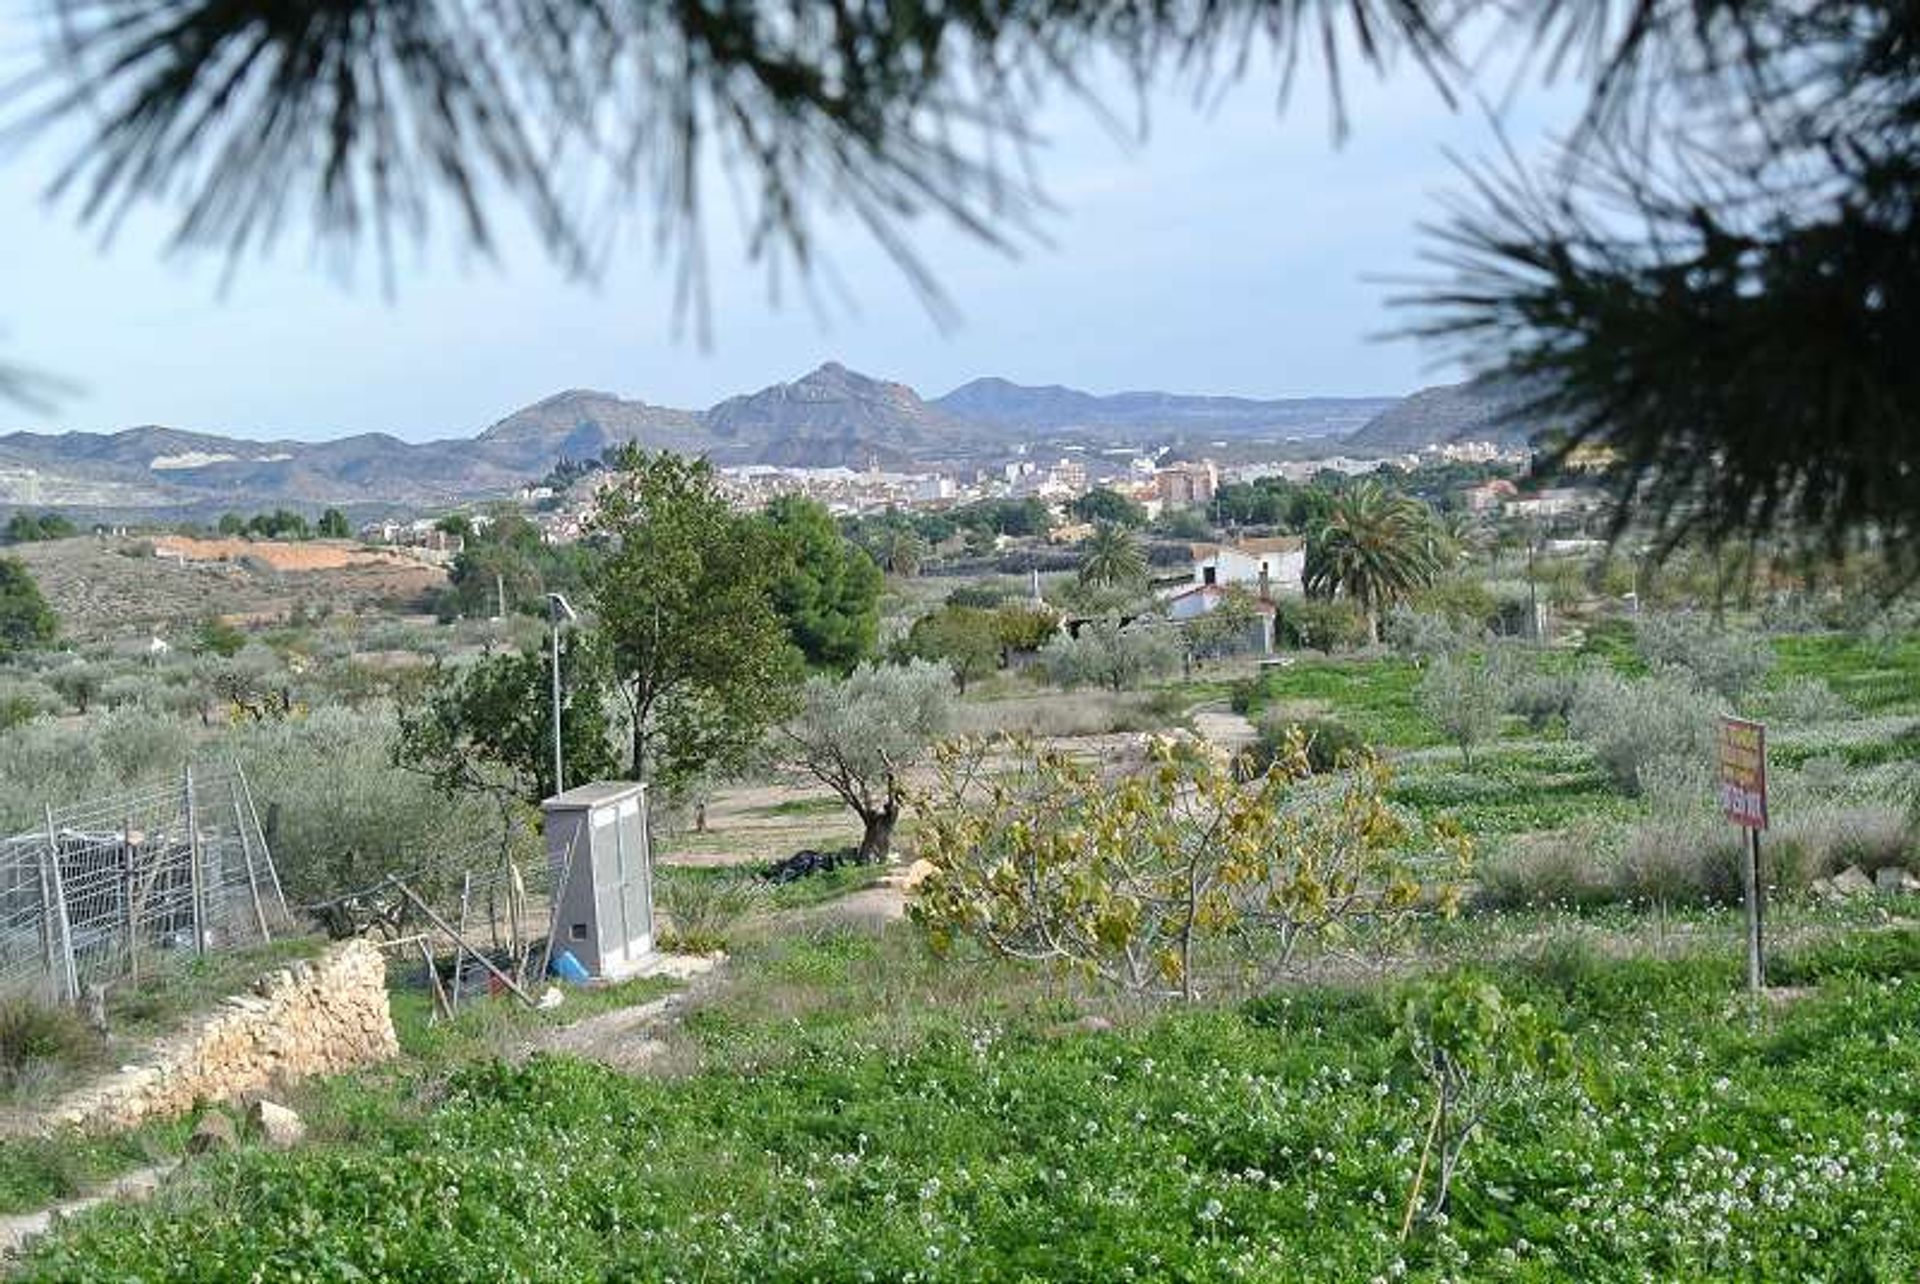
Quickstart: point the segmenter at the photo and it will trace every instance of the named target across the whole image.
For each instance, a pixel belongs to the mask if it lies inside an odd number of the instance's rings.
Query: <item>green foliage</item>
[[[1356,648],[1369,641],[1368,622],[1362,609],[1350,600],[1287,600],[1280,605],[1276,621],[1277,642],[1288,648],[1318,650],[1325,654]]]
[[[552,761],[551,654],[536,648],[484,657],[463,666],[439,670],[423,698],[401,710],[393,757],[396,766],[426,773],[447,793],[497,794],[532,805],[557,792]],[[562,650],[562,766],[572,784],[607,778],[619,771],[606,704],[608,691],[604,662],[576,634],[566,637]]]
[[[995,670],[1002,659],[999,613],[976,607],[944,606],[915,620],[904,642],[905,655],[947,664],[960,693],[964,694],[969,683]]]
[[[1536,1076],[1562,1074],[1571,1068],[1571,1043],[1565,1034],[1546,1022],[1530,1003],[1510,1001],[1493,982],[1465,972],[1419,986],[1402,1002],[1401,1034],[1410,1061],[1424,1080],[1434,1102],[1430,1126],[1409,1194],[1399,1236],[1404,1241],[1417,1214],[1431,1221],[1447,1210],[1452,1183],[1464,1150],[1499,1102],[1517,1093],[1524,1081]],[[1437,1159],[1430,1198],[1422,1208],[1422,1190],[1432,1159]]]
[[[0,542],[11,544],[39,542],[69,538],[77,533],[77,528],[71,520],[59,513],[45,512],[36,515],[21,511],[12,515],[0,537]]]
[[[249,1149],[157,1203],[108,1205],[58,1227],[19,1268],[24,1278],[198,1281],[268,1277],[577,1280],[586,1261],[607,1278],[839,1279],[854,1262],[880,1279],[1113,1281],[1152,1258],[1165,1278],[1219,1284],[1240,1278],[1326,1284],[1373,1279],[1713,1279],[1910,1278],[1920,1261],[1911,1231],[1920,1196],[1909,1163],[1920,1129],[1882,1090],[1920,1075],[1908,968],[1900,985],[1858,979],[1840,951],[1892,951],[1876,943],[1830,948],[1818,993],[1730,1019],[1732,956],[1623,961],[1553,939],[1538,960],[1489,972],[1506,1008],[1530,1004],[1542,1024],[1568,1032],[1579,1075],[1515,1074],[1473,1141],[1442,1226],[1395,1244],[1432,1108],[1401,1029],[1403,1009],[1353,986],[1288,986],[1243,1007],[1177,1009],[1096,1032],[1070,1028],[1088,998],[1061,984],[1018,988],[1018,968],[928,959],[912,934],[804,933],[780,942],[737,969],[736,992],[699,1005],[677,1046],[703,1073],[634,1076],[566,1057],[485,1063],[456,1072],[425,1109],[415,1075],[338,1081],[306,1110],[315,1140],[291,1154]],[[38,1170],[15,1145],[0,1154],[0,1196]]]
[[[1438,744],[1433,726],[1418,709],[1416,694],[1422,670],[1410,663],[1393,657],[1374,660],[1326,660],[1263,669],[1257,677],[1234,688],[1234,709],[1255,718],[1273,707],[1292,714],[1304,708],[1332,710],[1372,745],[1398,747]]]
[[[1077,634],[1060,634],[1047,643],[1039,655],[1050,680],[1067,689],[1090,685],[1119,693],[1148,679],[1172,673],[1179,665],[1183,648],[1177,628],[1149,620],[1122,626],[1116,619],[1083,622]]]
[[[322,538],[343,539],[351,537],[352,529],[345,514],[337,508],[329,507],[322,514],[315,528],[317,535]]]
[[[15,557],[0,557],[0,659],[47,647],[56,638],[58,621],[24,562]]]
[[[1230,585],[1223,592],[1213,609],[1187,621],[1181,626],[1192,651],[1201,656],[1217,656],[1259,648],[1259,626],[1263,616],[1260,602],[1253,592],[1242,585]]]
[[[1059,632],[1060,617],[1051,609],[1022,602],[1011,602],[997,607],[994,616],[995,636],[1004,655],[1039,650]]]
[[[772,602],[785,624],[790,638],[812,668],[844,673],[872,655],[877,637],[882,573],[865,551],[843,538],[824,504],[798,495],[779,496],[767,505],[764,515],[773,548],[782,561],[771,583]]]
[[[1138,538],[1124,525],[1103,521],[1081,545],[1082,559],[1078,574],[1081,583],[1098,589],[1117,590],[1135,589],[1145,584],[1148,568],[1146,556]]]
[[[1369,640],[1378,641],[1380,613],[1433,582],[1445,565],[1442,536],[1429,509],[1420,501],[1389,491],[1370,478],[1358,483],[1335,499],[1324,520],[1313,529],[1308,542],[1304,582],[1308,594],[1324,598],[1343,596],[1357,604],[1366,620]]]
[[[1697,685],[1736,706],[1759,685],[1773,666],[1774,656],[1764,638],[1716,623],[1700,615],[1649,615],[1638,621],[1638,644],[1641,655],[1651,667],[1675,667],[1690,674]]]
[[[1068,502],[1067,509],[1071,516],[1080,522],[1112,524],[1128,528],[1138,528],[1147,524],[1146,511],[1140,504],[1106,487],[1096,487]]]
[[[661,948],[679,953],[708,954],[729,949],[732,933],[745,920],[768,905],[768,887],[756,879],[719,876],[712,870],[658,865],[655,871],[655,896],[667,925],[660,942]]]
[[[1497,656],[1491,653],[1473,654],[1437,655],[1427,665],[1416,694],[1421,709],[1446,739],[1460,749],[1463,765],[1470,767],[1474,748],[1496,737],[1511,693],[1507,672]]]
[[[1588,743],[1619,789],[1631,795],[1643,792],[1655,772],[1675,763],[1686,769],[1699,769],[1711,754],[1721,714],[1719,705],[1676,671],[1664,671],[1637,680],[1606,671],[1589,672],[1580,682],[1568,720],[1571,734]]]
[[[195,653],[229,659],[238,654],[247,643],[247,637],[244,632],[218,614],[209,614],[202,617],[195,629],[192,646]]]
[[[1283,716],[1269,716],[1258,723],[1256,743],[1245,754],[1246,767],[1255,774],[1264,773],[1277,764],[1283,765],[1298,752],[1310,773],[1321,774],[1342,769],[1361,759],[1367,751],[1366,743],[1352,728],[1334,718],[1295,719]]]
[[[22,1078],[54,1071],[72,1071],[97,1063],[103,1050],[100,1040],[72,1008],[44,1006],[27,998],[0,998],[0,1093],[11,1091]]]
[[[942,747],[930,796],[923,800],[918,855],[932,867],[911,909],[940,944],[973,939],[997,955],[1071,969],[1129,989],[1194,998],[1198,987],[1195,949],[1204,939],[1245,932],[1259,940],[1265,965],[1280,969],[1306,942],[1336,939],[1361,920],[1379,928],[1410,919],[1429,902],[1404,853],[1431,842],[1464,868],[1466,849],[1408,826],[1384,801],[1386,774],[1376,762],[1360,761],[1331,792],[1298,787],[1308,773],[1302,744],[1245,788],[1224,755],[1191,741],[1154,740],[1144,769],[1114,779],[1061,753],[1019,744],[960,743]]]
[[[626,700],[632,731],[631,769],[637,777],[671,783],[739,765],[790,707],[798,673],[786,628],[771,602],[772,577],[781,562],[762,523],[733,513],[706,462],[629,447],[617,457],[613,480],[602,491],[593,531],[610,549],[589,573],[592,602],[614,675]]]
[[[833,792],[864,824],[859,859],[877,863],[889,855],[893,831],[902,811],[907,774],[919,763],[935,740],[947,733],[952,715],[951,673],[944,666],[917,660],[902,666],[862,666],[844,680],[816,674],[804,685],[798,711],[783,729],[784,756]]]

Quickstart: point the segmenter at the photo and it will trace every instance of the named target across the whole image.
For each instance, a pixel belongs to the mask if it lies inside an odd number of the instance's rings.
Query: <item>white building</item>
[[[1235,542],[1193,544],[1191,585],[1243,585],[1261,591],[1264,597],[1279,594],[1300,594],[1304,592],[1305,539],[1296,535],[1239,540]]]

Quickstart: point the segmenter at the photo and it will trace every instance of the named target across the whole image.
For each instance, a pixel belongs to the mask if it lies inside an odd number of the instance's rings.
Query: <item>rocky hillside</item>
[[[722,464],[766,463],[793,466],[904,467],[993,462],[1041,438],[1084,436],[1092,443],[1150,445],[1184,437],[1251,440],[1328,437],[1378,425],[1390,398],[1262,400],[1152,392],[1097,395],[1062,386],[1030,387],[995,378],[976,380],[930,401],[904,383],[873,378],[832,361],[800,377],[724,400],[705,410],[667,407],[593,390],[563,391],[505,416],[475,437],[412,443],[382,434],[364,434],[320,443],[226,437],[150,425],[109,434],[14,434],[0,438],[0,506],[49,506],[116,512],[155,510],[204,512],[271,505],[416,506],[502,493],[537,478],[562,457],[586,459],[622,442],[707,455]]]
[[[1424,388],[1384,409],[1346,440],[1347,448],[1357,454],[1388,454],[1417,451],[1425,447],[1460,441],[1490,441],[1521,444],[1533,435],[1532,426],[1516,421],[1515,414],[1523,395],[1514,385],[1477,381]]]

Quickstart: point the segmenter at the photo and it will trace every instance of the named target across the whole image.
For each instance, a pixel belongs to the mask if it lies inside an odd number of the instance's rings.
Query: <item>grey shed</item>
[[[645,784],[624,782],[595,782],[574,787],[541,803],[555,890],[553,957],[569,950],[592,976],[614,980],[634,973],[652,954],[654,946],[651,855],[647,837]]]

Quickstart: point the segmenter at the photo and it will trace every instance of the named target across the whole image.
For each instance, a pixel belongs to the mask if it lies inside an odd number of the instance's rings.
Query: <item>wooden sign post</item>
[[[1760,875],[1760,835],[1768,824],[1765,724],[1727,716],[1722,722],[1719,740],[1720,785],[1722,810],[1730,822],[1746,830],[1747,840],[1742,872],[1746,911],[1748,989],[1756,993],[1764,988],[1763,919],[1764,886]]]

